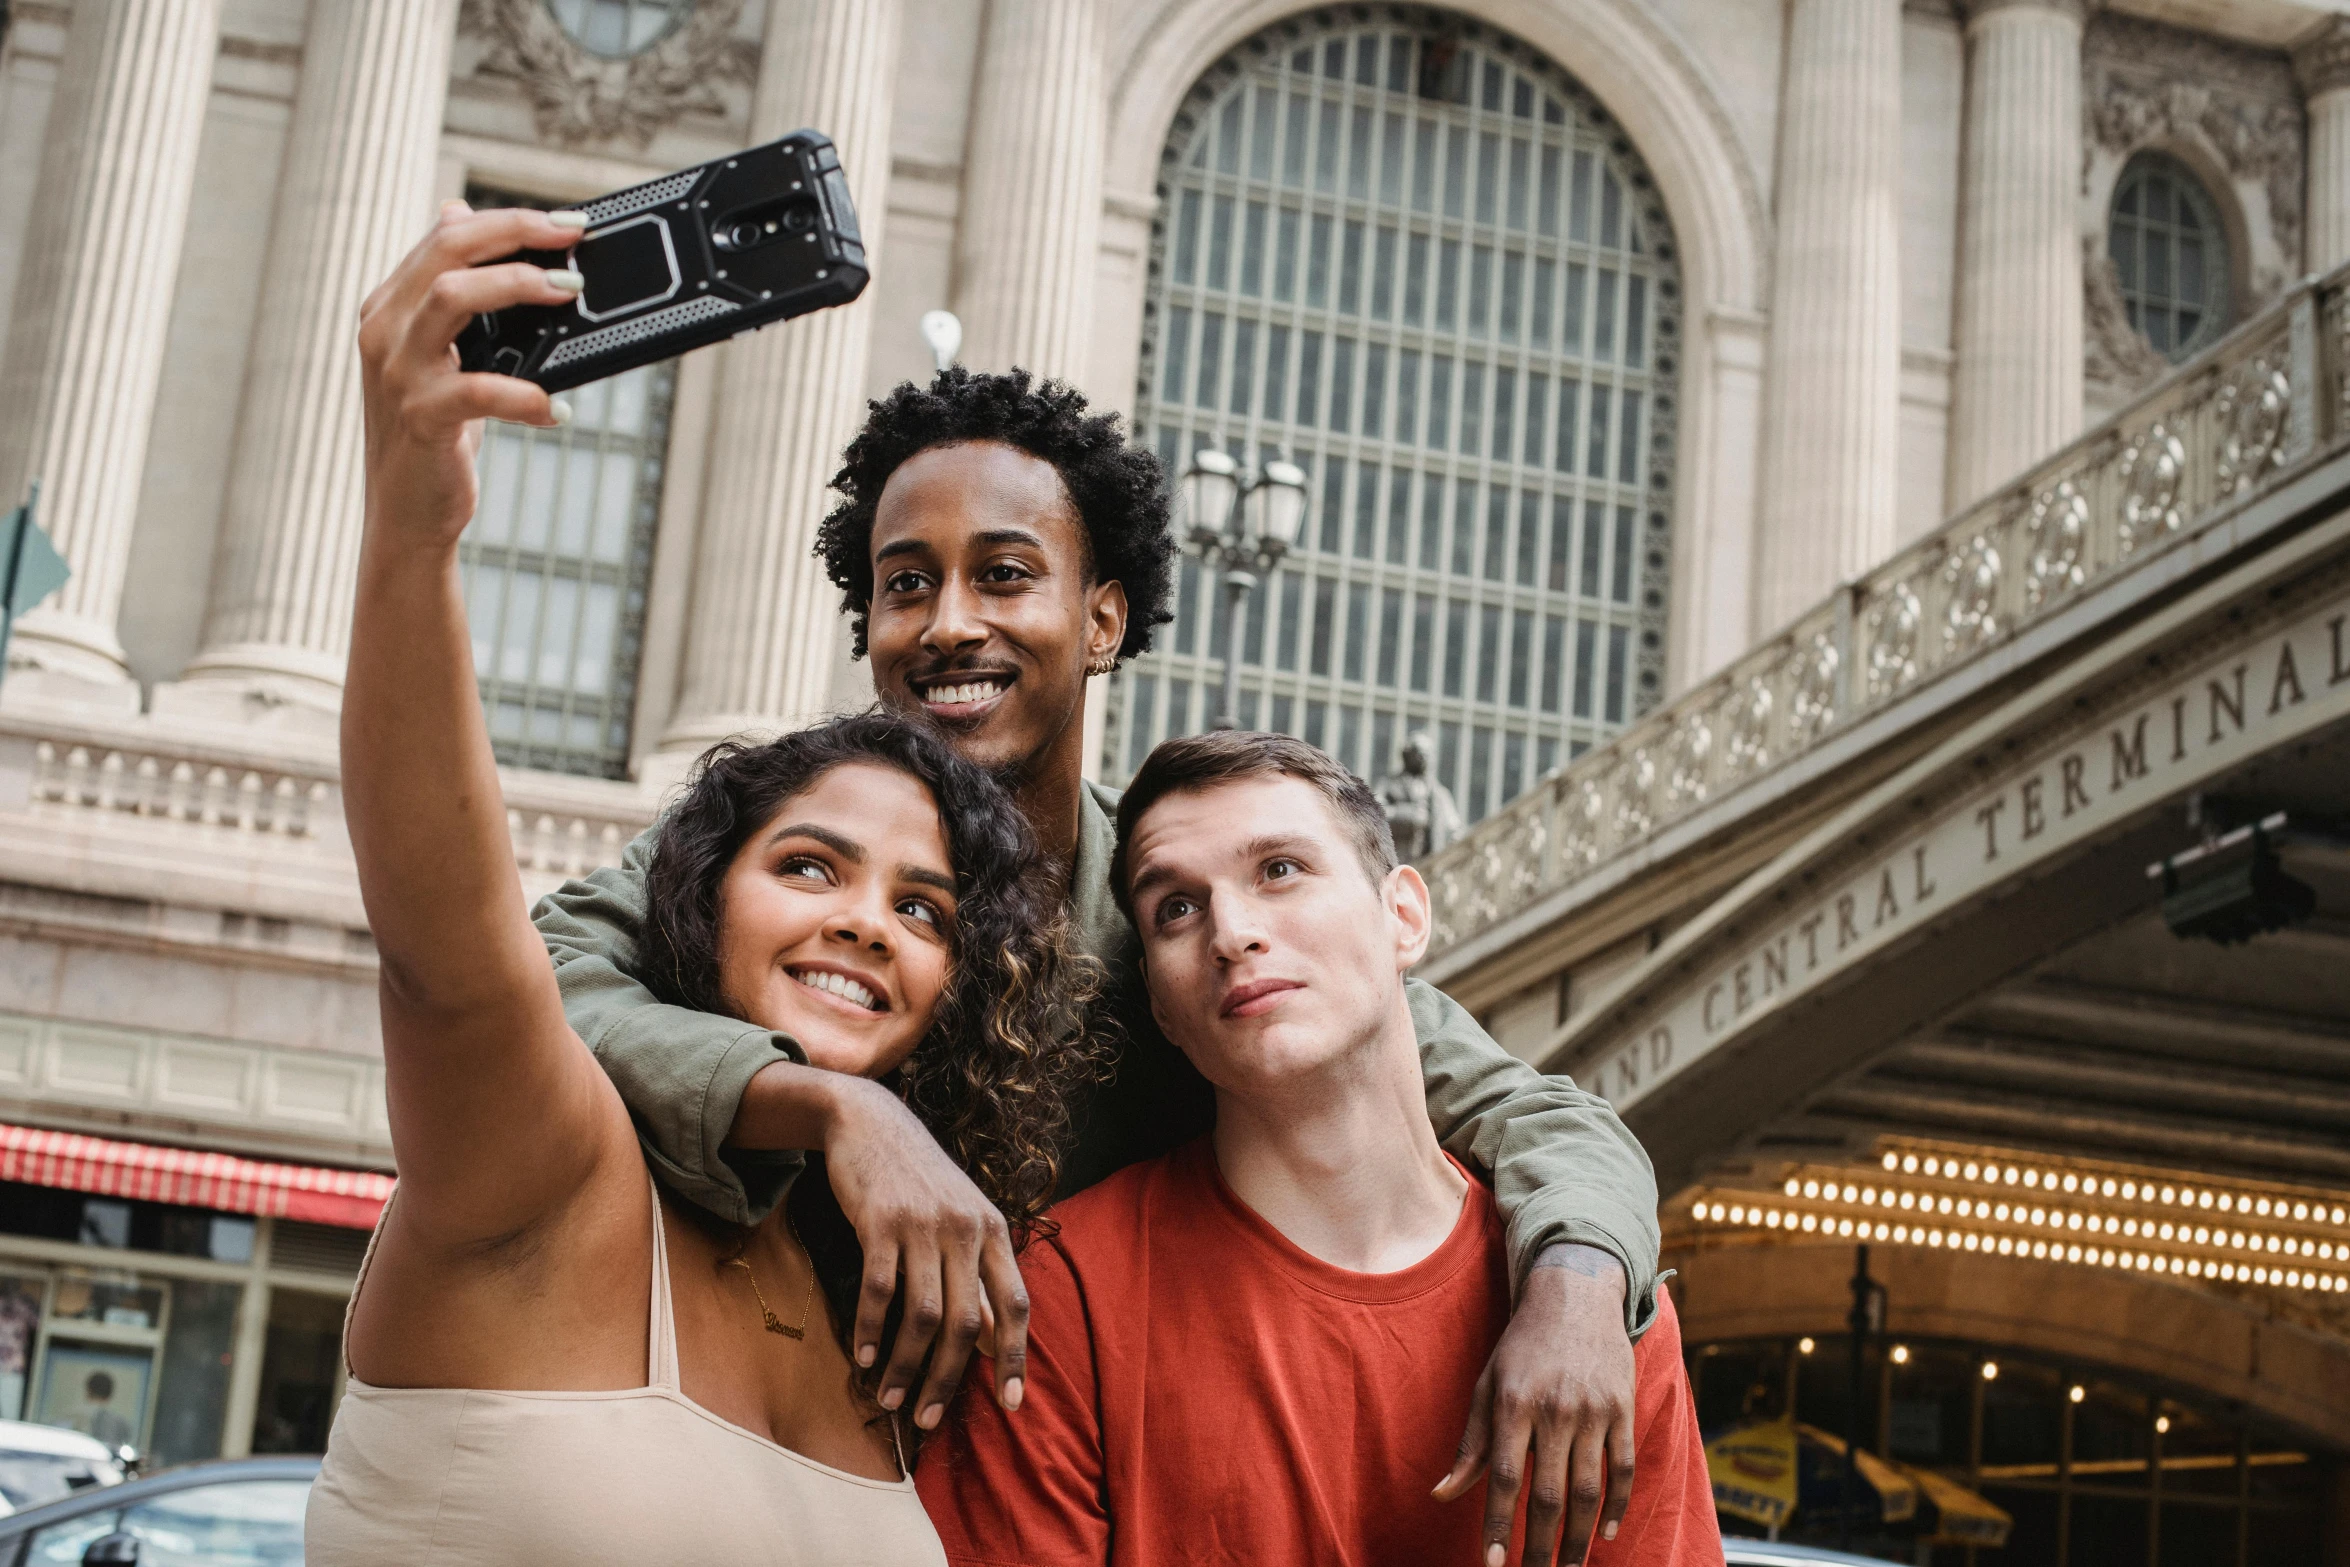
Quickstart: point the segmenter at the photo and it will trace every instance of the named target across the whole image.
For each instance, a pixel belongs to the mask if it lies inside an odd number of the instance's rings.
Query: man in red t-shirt
[[[1154,1017],[1216,1090],[1214,1132],[1162,1158],[1134,1166],[1052,1210],[1059,1230],[1028,1247],[1022,1266],[1033,1304],[1019,1413],[969,1397],[924,1450],[917,1480],[952,1563],[989,1567],[1155,1567],[1188,1563],[1368,1567],[1549,1561],[1565,1498],[1534,1496],[1532,1526],[1511,1485],[1491,1484],[1483,1509],[1441,1435],[1467,1412],[1511,1308],[1504,1233],[1491,1193],[1440,1149],[1428,1122],[1404,975],[1426,949],[1430,905],[1419,875],[1395,862],[1383,815],[1363,784],[1316,749],[1282,736],[1225,731],[1169,741],[1153,752],[1124,795],[1110,880],[1140,933]],[[1620,1528],[1589,1548],[1594,1567],[1695,1567],[1723,1560],[1671,1299],[1660,1293],[1656,1321],[1635,1348],[1637,1481]]]

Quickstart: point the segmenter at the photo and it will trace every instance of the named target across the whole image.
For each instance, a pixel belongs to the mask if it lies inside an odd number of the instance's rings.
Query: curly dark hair
[[[1076,1096],[1100,1075],[1105,1048],[1088,1015],[1102,980],[1098,962],[1073,952],[1066,920],[1025,818],[1004,789],[927,727],[879,710],[843,717],[760,744],[724,741],[701,756],[681,798],[661,821],[648,874],[647,982],[665,1002],[728,1016],[743,1015],[723,990],[724,879],[744,841],[837,765],[871,763],[900,770],[924,784],[939,806],[957,886],[949,982],[930,1027],[907,1061],[885,1079],[1026,1242],[1053,1197]],[[821,1156],[813,1154],[787,1199],[790,1218],[816,1266],[835,1336],[847,1354],[862,1274],[862,1251],[825,1178]],[[860,1390],[871,1396],[887,1363],[898,1317],[894,1307],[875,1364],[856,1376]]]
[[[976,441],[999,441],[1041,458],[1056,468],[1084,526],[1091,580],[1120,582],[1128,600],[1128,618],[1118,658],[1136,657],[1152,648],[1155,628],[1172,620],[1174,542],[1169,498],[1161,465],[1152,452],[1127,444],[1118,414],[1089,414],[1083,394],[1056,380],[1037,382],[1023,369],[981,374],[953,365],[939,372],[926,388],[904,382],[870,407],[866,423],[843,454],[844,465],[831,483],[846,499],[818,527],[817,549],[852,618],[853,655],[864,657],[872,593],[871,535],[880,494],[897,467],[924,450]]]

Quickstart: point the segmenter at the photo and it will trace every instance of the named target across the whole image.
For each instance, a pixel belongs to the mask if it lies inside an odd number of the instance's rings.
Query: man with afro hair
[[[1202,1079],[1152,1022],[1134,930],[1109,890],[1118,792],[1083,779],[1085,681],[1146,650],[1170,614],[1173,541],[1165,479],[1154,456],[1128,443],[1119,422],[1061,383],[951,368],[874,403],[833,484],[844,499],[819,527],[818,546],[884,707],[927,716],[963,754],[1005,780],[1063,877],[1076,942],[1108,971],[1107,1005],[1122,1027],[1114,1070],[1075,1115],[1076,1141],[1062,1168],[1065,1194],[1188,1141],[1207,1126],[1213,1101]],[[990,1318],[998,1400],[1016,1410],[1022,1388],[1027,1302],[1005,1224],[886,1087],[807,1067],[800,1043],[728,1019],[661,1005],[636,977],[649,832],[622,859],[543,900],[536,919],[556,962],[569,1020],[616,1081],[667,1184],[731,1223],[753,1223],[775,1204],[805,1151],[818,1151],[867,1257],[854,1343],[869,1364],[894,1298],[903,1312],[880,1401],[934,1428]],[[1579,1561],[1603,1480],[1608,1520],[1620,1516],[1632,1483],[1633,1346],[1656,1310],[1656,1191],[1646,1156],[1604,1100],[1510,1058],[1450,999],[1417,980],[1408,987],[1432,1126],[1446,1149],[1491,1180],[1507,1226],[1518,1304],[1493,1358],[1453,1483],[1490,1462],[1495,1487],[1576,1498],[1565,1559]]]

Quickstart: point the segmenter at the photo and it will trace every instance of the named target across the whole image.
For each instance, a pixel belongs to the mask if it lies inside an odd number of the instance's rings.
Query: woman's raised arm
[[[528,381],[459,371],[452,342],[473,315],[521,303],[560,303],[578,293],[579,276],[520,262],[479,265],[524,249],[563,251],[578,239],[580,216],[509,208],[477,213],[451,202],[432,231],[363,305],[360,341],[366,417],[366,511],[340,741],[346,812],[368,918],[381,956],[380,992],[391,1126],[401,1178],[402,1229],[424,1244],[463,1248],[519,1232],[557,1213],[603,1159],[634,1154],[634,1139],[617,1097],[566,1023],[545,948],[527,918],[475,677],[457,570],[457,542],[477,503],[475,461],[484,417],[552,427],[569,411]]]

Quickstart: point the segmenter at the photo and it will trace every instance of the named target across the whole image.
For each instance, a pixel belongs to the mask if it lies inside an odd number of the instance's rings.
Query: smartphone
[[[522,305],[475,317],[455,342],[463,369],[511,374],[557,392],[790,318],[853,301],[870,278],[847,184],[831,140],[812,129],[801,132],[581,204],[588,225],[569,252],[529,251],[505,259],[579,270],[586,282],[575,301],[559,305]]]

